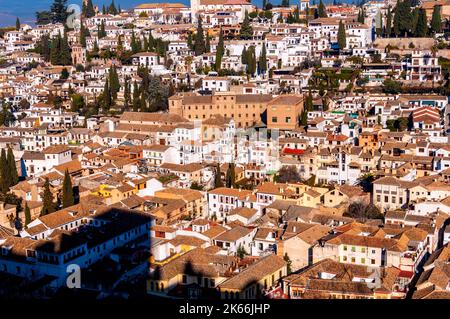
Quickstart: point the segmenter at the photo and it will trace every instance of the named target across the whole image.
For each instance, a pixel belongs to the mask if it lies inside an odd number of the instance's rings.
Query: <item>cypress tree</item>
[[[221,27],[219,37],[218,44],[216,48],[215,71],[220,71],[222,58],[224,54],[224,47],[223,32]]]
[[[364,9],[360,9],[358,13],[358,22],[363,23],[365,22],[365,16]]]
[[[81,46],[85,48],[86,46],[86,38],[90,36],[90,34],[89,29],[84,26],[84,24],[81,24],[80,31],[80,42]]]
[[[243,22],[241,25],[240,33],[240,37],[243,39],[247,39],[252,38],[253,34],[253,30],[251,25],[248,13],[248,11],[245,11],[245,14]]]
[[[392,32],[392,13],[390,5],[387,11],[386,24],[386,36],[389,37],[391,36]]]
[[[417,31],[417,27],[419,16],[419,7],[415,7],[412,11],[412,15],[411,13],[412,19],[412,24],[411,31],[414,36],[416,36]]]
[[[431,22],[431,29],[434,33],[438,33],[441,32],[441,23],[442,25],[441,16],[441,6],[439,5],[435,5],[433,9],[432,17]]]
[[[60,65],[69,65],[72,63],[71,52],[70,47],[68,42],[67,31],[66,33],[65,31],[64,36],[61,40],[61,46],[60,61]]]
[[[322,0],[320,0],[318,7],[318,17],[321,18],[326,17],[328,16],[326,12],[326,8]]]
[[[105,111],[109,110],[112,104],[112,101],[110,88],[109,83],[109,79],[106,79],[103,92],[102,95],[102,106]]]
[[[194,50],[194,47],[192,38],[192,34],[190,33],[188,33],[187,42],[188,47],[190,50]]]
[[[87,2],[86,4],[83,0],[83,6],[82,13],[86,18],[90,18],[94,16],[95,16],[95,10],[93,5],[92,0],[87,0]]]
[[[155,49],[155,40],[153,36],[150,31],[148,39],[148,43],[149,51],[153,52]],[[192,42],[192,37],[191,40]]]
[[[131,43],[132,53],[135,54],[141,51],[141,49],[140,40],[139,42],[135,35],[134,30],[133,30],[131,39]]]
[[[242,64],[247,65],[248,63],[248,56],[246,47],[244,45],[244,47],[241,54],[241,62]]]
[[[50,60],[51,64],[55,65],[59,65],[60,63],[61,43],[62,42],[61,38],[61,34],[59,33],[57,37],[55,37],[52,41],[50,55]]]
[[[112,98],[112,100],[116,100],[117,98],[117,93],[119,92],[120,88],[120,84],[118,74],[115,66],[111,66],[109,72],[109,85]]]
[[[307,126],[308,112],[305,108],[301,113],[300,124],[305,127]]]
[[[310,90],[308,95],[306,99],[305,107],[307,111],[313,111],[313,98],[311,90]]]
[[[98,33],[98,39],[101,39],[107,36],[105,29],[105,25],[103,20],[102,19]]]
[[[215,178],[215,188],[223,187],[223,183],[221,177],[220,164],[218,163],[216,167]]]
[[[235,165],[234,163],[230,163],[228,169],[226,173],[226,187],[230,188],[235,186]]]
[[[263,42],[261,53],[259,59],[259,68],[261,72],[262,73],[266,73],[267,69],[267,58],[266,47],[264,43]]]
[[[21,27],[21,24],[19,19],[17,16],[16,21],[16,31],[19,31]]]
[[[397,36],[404,35],[406,36],[411,31],[412,27],[412,14],[410,1],[408,0],[401,1],[399,0],[397,4],[394,16],[394,32]]]
[[[73,188],[71,179],[70,175],[66,169],[63,182],[62,193],[62,207],[64,208],[75,205],[74,204],[74,199]]]
[[[14,155],[11,147],[8,147],[7,156],[7,165],[9,173],[8,172],[10,180],[9,181],[9,187],[16,185],[19,181],[18,173]]]
[[[417,26],[416,24],[415,32],[415,36],[419,37],[423,37],[427,36],[428,30],[428,25],[427,21],[426,12],[424,9],[420,8],[418,11]]]
[[[140,95],[138,86],[136,81],[134,81],[133,88],[133,99],[132,103],[133,107],[133,111],[136,112],[139,110],[140,102]]]
[[[125,109],[129,109],[128,108],[131,102],[131,98],[130,87],[129,76],[125,77],[124,90],[124,105]]]
[[[108,13],[113,15],[117,15],[118,13],[117,9],[115,5],[114,0],[112,0],[112,1],[108,9]]]
[[[50,189],[50,183],[48,178],[46,178],[45,181],[44,186],[44,190],[41,196],[42,198],[43,206],[41,212],[41,216],[44,216],[55,211],[56,209],[56,204],[55,206],[53,195]]]
[[[211,51],[210,40],[210,36],[209,38],[208,33],[206,33],[206,38],[205,51],[206,53],[210,53]]]
[[[206,52],[206,47],[204,33],[202,25],[202,20],[201,16],[199,16],[194,46],[195,55],[197,56],[201,55]]]
[[[6,153],[4,148],[2,148],[0,158],[0,172],[1,176],[0,183],[0,191],[5,194],[9,191],[9,185],[10,177],[9,166],[8,168]]]
[[[31,215],[29,207],[27,203],[25,203],[24,213],[25,219],[25,226],[27,226],[31,221]]]
[[[250,46],[248,51],[247,52],[247,74],[252,75],[254,75],[256,71],[256,63],[255,48],[254,46]]]
[[[383,15],[380,11],[380,18],[378,27],[376,29],[376,33],[378,37],[382,37],[383,31]]]
[[[339,23],[338,34],[337,33],[339,49],[341,50],[345,49],[346,45],[346,36],[345,27],[342,21],[342,19]]]

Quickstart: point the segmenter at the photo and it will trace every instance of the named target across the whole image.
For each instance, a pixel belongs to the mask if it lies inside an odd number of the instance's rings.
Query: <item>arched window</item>
[[[160,287],[161,292],[165,291],[164,290],[164,284],[162,283],[161,282]]]
[[[150,283],[150,290],[153,291],[154,291],[154,283],[152,280]]]
[[[225,295],[225,299],[229,299],[228,294],[229,296],[228,291],[226,291],[224,295]]]

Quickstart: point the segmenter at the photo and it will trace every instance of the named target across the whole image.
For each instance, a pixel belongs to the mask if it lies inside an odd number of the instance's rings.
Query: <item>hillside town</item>
[[[450,2],[445,0],[376,0],[347,4],[317,0],[283,0],[280,5],[264,0],[262,6],[243,0],[191,0],[188,6],[182,3],[143,3],[133,8],[121,8],[117,0],[106,7],[84,0],[80,12],[69,12],[67,0],[54,0],[48,11],[37,12],[35,25],[21,23],[0,29],[0,277],[0,297],[50,298],[75,296],[135,298],[254,299],[450,299],[450,105]]]

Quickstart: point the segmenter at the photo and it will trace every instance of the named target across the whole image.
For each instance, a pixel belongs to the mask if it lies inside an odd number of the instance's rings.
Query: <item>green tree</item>
[[[46,62],[48,62],[50,61],[50,57],[51,47],[49,35],[43,35],[37,44],[35,51],[38,53],[43,57]]]
[[[290,258],[286,252],[283,258],[284,260],[287,264],[287,273],[288,275],[292,273],[292,262]]]
[[[238,258],[243,259],[247,253],[244,247],[240,244],[237,250],[236,255]]]
[[[223,183],[222,181],[220,168],[220,164],[219,163],[216,165],[215,176],[215,180],[214,184],[215,188],[223,187]]]
[[[85,106],[85,102],[83,96],[80,94],[73,94],[71,97],[71,111],[74,112],[79,112],[83,110]]]
[[[140,102],[140,95],[138,86],[136,81],[134,81],[133,88],[133,98],[132,103],[133,111],[137,112],[139,110]]]
[[[54,202],[54,197],[50,189],[50,183],[48,178],[45,179],[45,180],[43,193],[41,194],[43,205],[41,212],[41,216],[44,216],[53,212],[56,210],[56,205]]]
[[[102,93],[102,108],[106,111],[108,111],[112,105],[113,104],[112,99],[111,92],[109,84],[109,79],[106,79],[103,92]]]
[[[7,161],[7,158],[6,153],[4,148],[2,148],[0,158],[0,192],[4,194],[8,192],[9,191],[10,183],[10,173]]]
[[[109,7],[108,8],[108,13],[112,15],[117,15],[118,13],[118,11],[115,5],[115,4],[114,0],[112,0],[112,1]]]
[[[320,0],[317,11],[319,12],[317,13],[319,18],[327,17],[328,16],[326,12],[326,8],[322,0]]]
[[[261,53],[259,57],[259,68],[261,72],[263,74],[267,72],[267,67],[268,69],[267,62],[267,56],[266,47],[264,43],[263,42]]]
[[[248,16],[248,11],[245,11],[245,15],[243,21],[241,25],[240,34],[240,38],[243,39],[249,39],[253,37],[253,29],[250,23],[249,14]]]
[[[13,113],[12,112],[11,105],[7,103],[4,102],[2,108],[0,112],[0,126],[4,126],[8,127],[12,125],[16,120]]]
[[[207,32],[206,36],[205,51],[205,53],[210,53],[211,51],[210,40],[210,38]]]
[[[248,63],[248,56],[246,47],[244,45],[244,47],[241,54],[241,63],[247,65]]]
[[[338,41],[339,49],[343,50],[346,46],[346,32],[344,24],[343,23],[341,19],[339,23],[337,38],[338,36]]]
[[[86,38],[90,36],[90,34],[89,29],[84,26],[84,24],[81,24],[80,29],[80,42],[81,46],[85,48],[86,46]]]
[[[383,14],[380,12],[379,18],[380,16],[379,24],[376,29],[376,33],[378,37],[382,37],[383,33]]]
[[[72,183],[70,175],[68,171],[67,169],[65,172],[62,189],[62,201],[61,199],[62,207],[64,208],[75,205],[74,204],[74,196]]]
[[[308,111],[305,109],[304,109],[301,114],[300,120],[300,124],[305,127],[309,124],[307,122],[308,118]]]
[[[254,46],[250,46],[247,52],[247,74],[252,75],[254,75],[256,71],[257,67],[256,56],[255,52],[255,48]]]
[[[116,67],[115,66],[111,66],[109,72],[109,83],[111,95],[113,100],[115,101],[117,98],[117,94],[120,90],[120,83],[119,78]]]
[[[91,18],[91,17],[95,16],[95,10],[93,5],[92,0],[87,0],[87,2],[83,1],[82,11],[82,15],[87,18]]]
[[[63,68],[61,72],[60,79],[68,79],[70,75],[68,70],[66,69],[68,68]]]
[[[69,15],[69,12],[67,12],[67,0],[54,0],[53,4],[51,6],[50,10],[52,14],[53,22],[54,23],[60,23],[65,24]]]
[[[392,35],[392,14],[391,7],[389,6],[387,11],[386,22],[386,36],[389,37]]]
[[[230,188],[235,186],[235,177],[236,179],[235,172],[235,165],[234,163],[230,163],[226,173],[226,187]]]
[[[24,213],[25,219],[25,226],[27,226],[31,221],[31,216],[30,209],[27,203],[25,203]]]
[[[50,12],[48,11],[42,11],[40,12],[36,12],[36,24],[39,25],[46,25],[52,23],[52,16]]]
[[[105,25],[103,20],[102,19],[100,26],[98,28],[98,36],[97,34],[98,39],[101,39],[107,36],[105,29]],[[133,37],[134,35],[134,31],[132,35]]]
[[[435,5],[433,9],[432,17],[431,22],[431,29],[434,33],[438,33],[441,32],[442,23],[441,16],[441,6],[439,5]]]
[[[19,19],[17,16],[16,21],[16,31],[19,31],[21,27],[21,24]]]
[[[423,37],[427,36],[428,30],[428,24],[427,22],[426,11],[422,8],[421,7],[418,11],[417,23],[416,25],[415,32],[415,36],[418,37]]]
[[[194,50],[194,47],[192,38],[192,34],[190,32],[188,33],[187,42],[188,47],[190,50]]]
[[[411,6],[410,0],[402,0],[404,1],[399,0],[396,7],[395,11],[393,25],[394,23],[394,33],[398,36],[406,35],[411,32],[413,19],[412,15]]]
[[[220,30],[218,44],[216,48],[216,49],[215,70],[218,71],[221,69],[221,62],[225,51],[224,44],[223,34],[222,27]]]
[[[6,162],[7,163],[9,182],[9,187],[16,185],[19,181],[19,180],[16,163],[12,148],[8,147]]]
[[[206,51],[206,47],[204,33],[202,25],[202,21],[201,14],[198,18],[198,22],[194,46],[195,55],[198,56],[204,54]]]
[[[127,76],[125,77],[124,86],[124,106],[126,110],[128,109],[131,103],[131,85],[129,81],[129,77]]]
[[[358,17],[357,21],[363,24],[365,23],[365,13],[363,8],[361,8],[358,13]]]

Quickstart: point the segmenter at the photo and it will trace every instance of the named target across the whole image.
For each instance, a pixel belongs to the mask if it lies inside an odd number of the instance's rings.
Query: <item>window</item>
[[[361,263],[364,264],[365,264],[365,258],[361,258]]]
[[[365,247],[362,247],[361,250],[362,253],[365,253],[366,251]]]
[[[351,249],[352,252],[356,252],[356,247],[353,246]]]
[[[291,123],[291,117],[286,117],[285,122],[287,123]]]
[[[277,117],[272,117],[272,121],[273,123],[277,123]]]
[[[347,251],[347,246],[344,245],[343,248],[344,251]]]
[[[356,261],[355,257],[352,257],[351,260],[352,263],[355,263]]]
[[[371,264],[374,265],[375,263],[375,259],[371,259]]]
[[[187,283],[187,277],[188,276],[184,275],[182,277],[182,283],[185,284]]]

